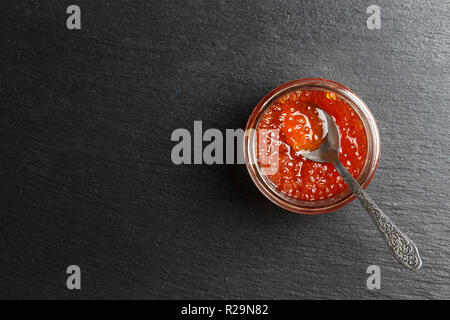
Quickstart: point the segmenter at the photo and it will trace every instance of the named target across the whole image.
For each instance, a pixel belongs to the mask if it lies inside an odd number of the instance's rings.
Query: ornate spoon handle
[[[347,184],[360,201],[373,220],[377,227],[384,237],[385,241],[392,251],[395,258],[402,264],[411,270],[416,271],[421,267],[422,263],[418,250],[414,243],[387,217],[353,177],[339,160],[333,164],[337,170]]]

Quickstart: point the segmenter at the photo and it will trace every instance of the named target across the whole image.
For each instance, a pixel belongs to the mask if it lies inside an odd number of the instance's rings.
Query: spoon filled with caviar
[[[395,258],[402,264],[411,270],[416,271],[421,267],[422,263],[417,247],[383,212],[365,191],[341,162],[339,158],[341,134],[337,125],[333,118],[324,110],[317,108],[318,114],[323,125],[321,134],[322,138],[312,148],[301,140],[304,135],[303,132],[296,132],[293,129],[290,133],[292,140],[296,145],[299,153],[309,160],[319,162],[333,164],[337,171],[361,203],[383,236],[386,243],[391,250]],[[298,136],[300,140],[296,140]]]

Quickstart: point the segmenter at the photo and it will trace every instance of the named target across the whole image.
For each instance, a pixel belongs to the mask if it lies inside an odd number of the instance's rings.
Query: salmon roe
[[[258,144],[258,163],[264,169],[269,167],[278,169],[266,176],[283,193],[301,200],[312,201],[320,200],[331,197],[341,192],[347,186],[332,164],[315,162],[305,158],[299,153],[303,150],[313,150],[318,148],[326,137],[325,120],[320,117],[320,113],[317,108],[323,109],[333,117],[341,133],[341,148],[339,156],[340,160],[353,176],[357,178],[364,166],[367,153],[367,138],[365,129],[361,120],[351,106],[336,93],[317,90],[299,90],[282,96],[269,107],[262,116],[257,128]],[[273,134],[269,129],[276,130],[277,134]],[[265,139],[263,144],[260,139]]]

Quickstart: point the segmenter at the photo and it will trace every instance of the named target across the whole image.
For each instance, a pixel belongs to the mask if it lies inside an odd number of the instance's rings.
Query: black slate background
[[[450,5],[448,1],[133,1],[2,1],[0,69],[0,298],[314,298],[353,299],[412,298],[450,298],[449,102],[450,44]],[[356,201],[331,214],[312,216],[289,214],[265,199],[252,183],[244,165],[173,165],[170,159],[172,131],[177,128],[192,129],[194,120],[202,120],[204,128],[243,128],[254,106],[271,89],[287,81],[307,77],[321,77],[340,82],[357,92],[371,108],[381,132],[382,154],[378,171],[367,190],[416,243],[423,257],[424,266],[417,274],[405,270],[391,257],[368,217]],[[69,32],[66,27],[66,6],[75,3],[82,8],[82,30]],[[366,288],[366,268],[373,263],[382,267],[382,290],[370,291]],[[73,263],[82,268],[82,291],[66,290],[66,268]],[[366,8],[377,3],[382,9],[382,30],[368,30]]]

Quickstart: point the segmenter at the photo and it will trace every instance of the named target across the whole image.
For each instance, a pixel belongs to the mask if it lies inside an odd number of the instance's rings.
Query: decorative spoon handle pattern
[[[348,171],[340,161],[338,161],[333,164],[337,170],[347,184],[360,201],[373,220],[378,229],[382,234],[387,244],[390,248],[395,258],[402,264],[411,270],[416,271],[420,269],[422,262],[416,245],[394,224],[390,218],[386,216]]]

